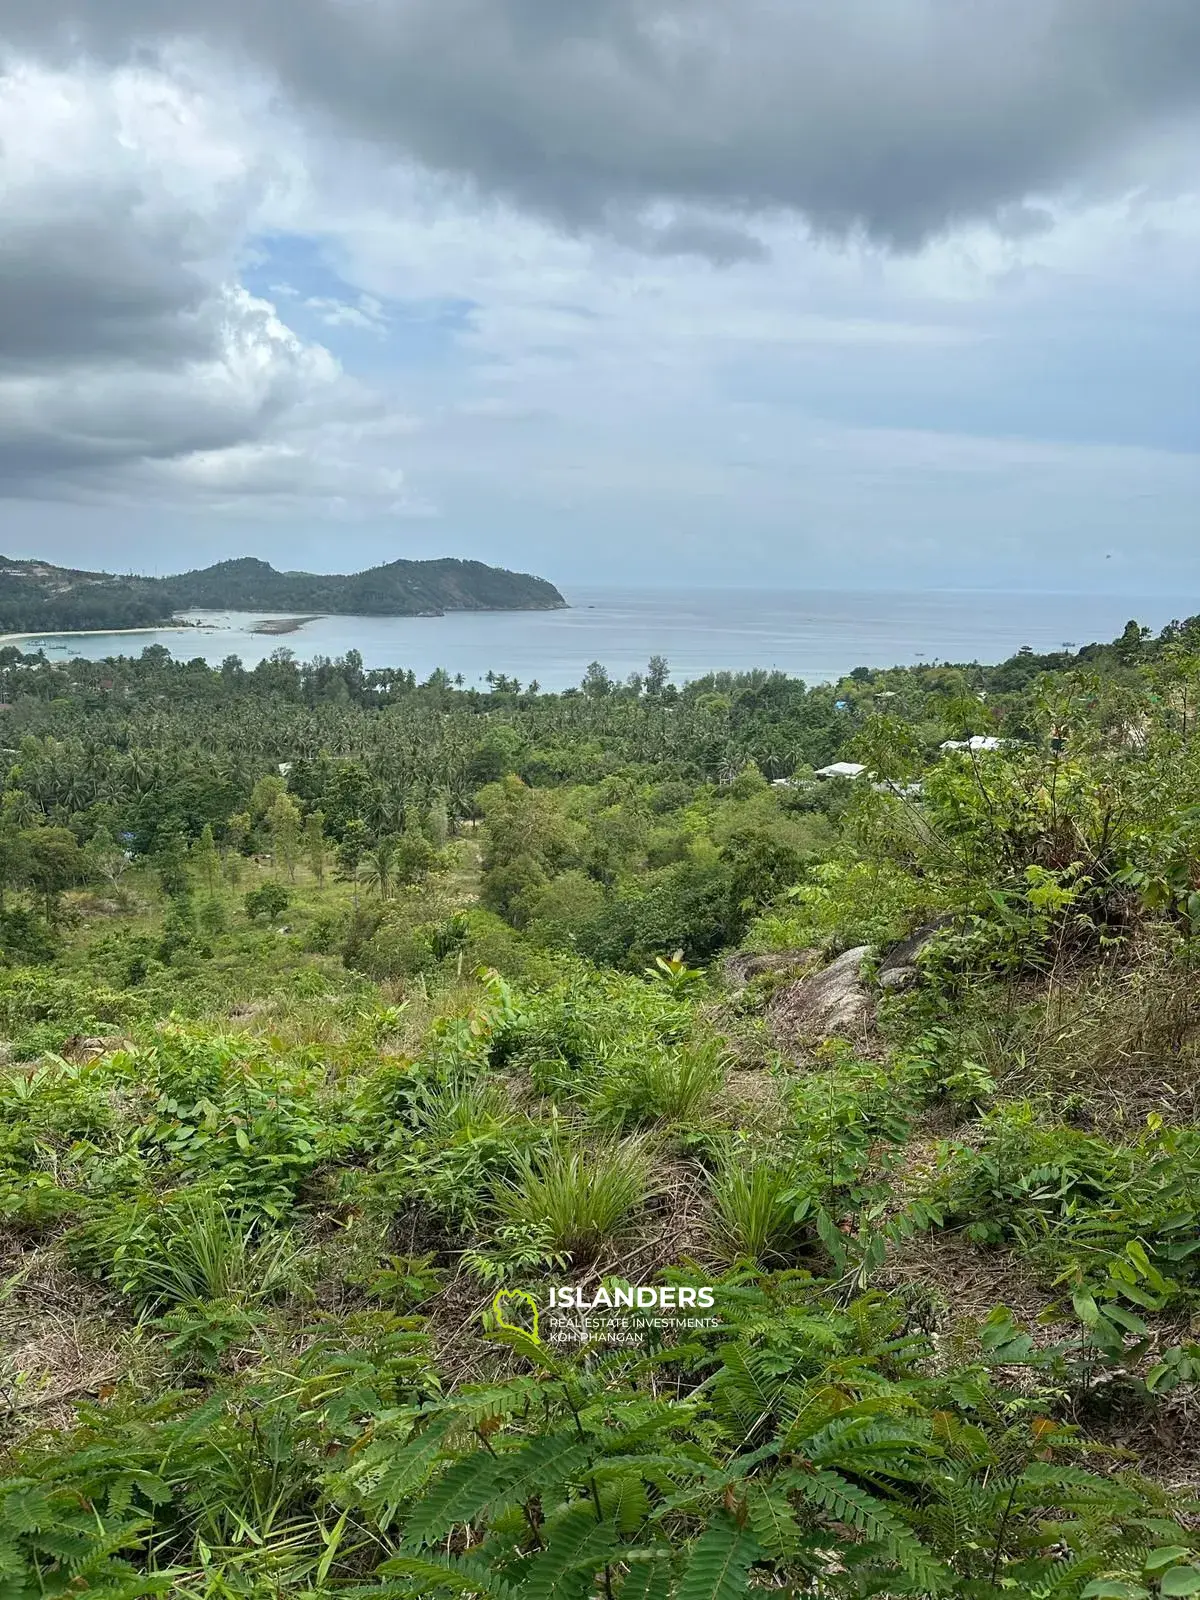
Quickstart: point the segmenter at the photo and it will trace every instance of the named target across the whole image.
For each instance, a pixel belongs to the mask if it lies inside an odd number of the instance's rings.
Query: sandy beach
[[[62,630],[44,630],[32,633],[13,633],[0,635],[0,646],[24,640],[51,639],[98,636],[120,636],[157,633],[172,631],[198,631],[196,624],[177,623],[122,629]]]

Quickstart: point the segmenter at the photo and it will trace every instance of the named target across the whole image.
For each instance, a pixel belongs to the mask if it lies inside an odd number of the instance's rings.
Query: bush
[[[245,911],[252,922],[262,918],[272,922],[278,919],[286,909],[290,902],[290,894],[282,884],[274,881],[268,881],[255,890],[249,891],[244,898]]]
[[[745,1259],[763,1266],[791,1261],[807,1233],[803,1222],[797,1220],[797,1210],[803,1214],[806,1191],[799,1170],[789,1162],[773,1162],[762,1155],[744,1151],[728,1151],[712,1184],[713,1213],[710,1225],[710,1244],[716,1259],[729,1263]]]
[[[711,1038],[674,1048],[641,1048],[612,1062],[593,1102],[599,1116],[627,1127],[662,1123],[680,1125],[693,1131],[703,1122],[724,1082],[728,1057],[720,1040]]]
[[[59,949],[59,941],[49,923],[32,909],[14,906],[0,915],[0,955],[6,963],[14,965],[47,965],[55,959]]]
[[[212,1188],[194,1187],[165,1198],[149,1195],[99,1208],[69,1237],[67,1249],[75,1266],[106,1279],[141,1308],[150,1310],[232,1299],[247,1302],[268,1299],[297,1286],[300,1251],[292,1230],[268,1231],[233,1206],[228,1196]]]

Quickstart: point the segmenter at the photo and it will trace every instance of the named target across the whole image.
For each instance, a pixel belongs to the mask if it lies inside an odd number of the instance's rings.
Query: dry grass
[[[41,1428],[67,1428],[73,1423],[75,1403],[85,1399],[99,1399],[133,1370],[145,1368],[148,1348],[138,1340],[135,1329],[120,1315],[114,1298],[64,1265],[53,1245],[25,1251],[10,1243],[0,1254],[0,1393],[0,1426],[8,1444]]]
[[[1141,1125],[1151,1110],[1180,1125],[1200,1117],[1200,999],[1196,974],[1182,964],[1161,937],[1146,936],[1111,960],[1047,979],[1010,986],[994,996],[995,1007],[971,1022],[973,1054],[989,1070],[1005,1099],[1050,1092],[1059,1100],[1077,1097],[1081,1113],[1096,1127],[1118,1128]]]

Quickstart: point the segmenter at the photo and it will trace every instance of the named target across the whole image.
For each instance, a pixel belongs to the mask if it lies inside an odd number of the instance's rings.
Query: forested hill
[[[280,572],[264,561],[246,557],[164,579],[93,572],[0,557],[0,629],[27,631],[151,626],[169,621],[174,612],[194,608],[285,610],[346,614],[405,615],[438,614],[448,610],[506,610],[551,609],[566,605],[559,591],[544,579],[474,562],[446,558],[423,561],[399,560],[351,575]]]

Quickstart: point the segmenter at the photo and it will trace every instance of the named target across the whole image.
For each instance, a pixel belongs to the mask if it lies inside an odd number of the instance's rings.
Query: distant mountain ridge
[[[557,589],[545,579],[460,559],[399,560],[350,575],[280,572],[264,561],[250,557],[220,562],[210,567],[163,578],[93,572],[0,556],[0,631],[67,631],[148,627],[169,623],[176,612],[191,609],[292,611],[315,614],[438,615],[451,611],[556,609],[567,604]]]

